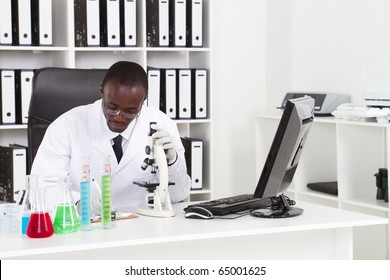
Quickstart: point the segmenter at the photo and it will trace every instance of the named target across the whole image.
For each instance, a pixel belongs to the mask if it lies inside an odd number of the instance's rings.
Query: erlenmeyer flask
[[[74,232],[79,231],[81,227],[79,214],[78,214],[71,192],[71,185],[69,181],[69,176],[65,179],[60,179],[60,190],[57,201],[55,209],[52,216],[53,217],[53,222],[54,232],[57,234],[61,234]]]
[[[51,219],[49,213],[46,209],[45,202],[46,187],[42,186],[39,186],[37,179],[31,181],[30,190],[30,197],[32,206],[30,218],[27,227],[26,231],[26,235],[31,238],[44,238],[49,237],[53,235],[54,231]]]

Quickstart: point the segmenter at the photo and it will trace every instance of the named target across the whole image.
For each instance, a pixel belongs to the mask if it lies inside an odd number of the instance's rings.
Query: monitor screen
[[[291,217],[301,214],[303,210],[296,207],[292,207],[293,202],[284,196],[283,192],[290,186],[299,162],[304,145],[313,120],[314,112],[314,99],[308,96],[297,98],[288,100],[281,118],[268,155],[257,185],[256,191],[254,196],[260,198],[273,198],[280,201],[280,207],[273,207],[270,209],[259,209],[253,210],[251,214],[255,216],[274,218]]]

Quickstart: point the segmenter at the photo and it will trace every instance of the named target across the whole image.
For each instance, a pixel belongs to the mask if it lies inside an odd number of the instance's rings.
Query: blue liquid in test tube
[[[88,181],[83,181],[85,182],[80,182],[80,191],[81,195],[80,202],[80,208],[81,222],[82,226],[87,226],[91,224],[91,220],[90,219],[91,215],[90,206],[90,182]]]
[[[84,230],[88,230],[92,229],[91,225],[91,221],[90,198],[90,172],[89,157],[84,157],[82,160],[81,178],[80,185],[80,207],[81,229]]]

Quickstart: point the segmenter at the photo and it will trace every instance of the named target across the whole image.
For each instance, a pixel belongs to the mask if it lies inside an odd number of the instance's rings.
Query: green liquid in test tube
[[[102,174],[101,178],[102,190],[102,195],[101,206],[102,204],[101,213],[101,220],[102,226],[103,228],[107,228],[112,227],[111,214],[112,201],[111,200],[111,169],[110,156],[106,156],[103,160],[102,165]]]
[[[111,175],[102,175],[102,207],[101,220],[103,224],[111,223]]]

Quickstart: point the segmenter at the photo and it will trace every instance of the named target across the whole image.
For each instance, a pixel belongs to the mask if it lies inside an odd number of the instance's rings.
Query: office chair
[[[27,132],[28,140],[28,174],[30,173],[31,167],[36,154],[48,126],[59,116],[65,112],[77,106],[88,104],[100,99],[99,87],[107,70],[105,69],[76,69],[52,67],[40,68],[34,73],[32,93],[29,107],[28,128]]]

